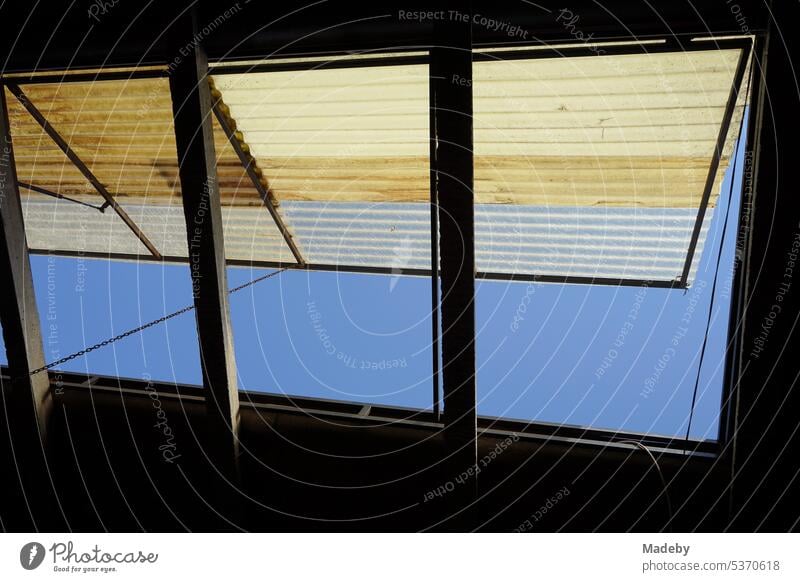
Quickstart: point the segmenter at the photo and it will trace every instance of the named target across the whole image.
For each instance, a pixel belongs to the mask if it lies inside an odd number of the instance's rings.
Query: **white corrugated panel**
[[[112,210],[106,209],[105,213],[68,201],[30,194],[22,197],[28,246],[35,251],[49,250],[82,253],[102,253],[149,256],[149,252]],[[264,208],[225,206],[222,211],[226,258],[230,260],[293,262],[292,255],[269,213]],[[125,207],[129,215],[164,256],[188,258],[185,218],[182,206],[127,203]]]
[[[430,245],[430,205],[421,203],[396,203],[322,202],[288,201],[281,204],[283,214],[291,225],[307,261],[311,263],[330,265],[348,265],[362,267],[378,267],[390,269],[430,269],[431,250]]]
[[[59,251],[81,253],[94,253],[149,254],[146,248],[119,218],[116,214],[109,210],[103,213],[91,208],[68,201],[32,194],[27,195],[21,192],[27,242],[29,248],[35,251]]]
[[[543,207],[524,205],[476,205],[476,262],[479,271],[518,275],[534,274],[543,276],[668,281],[675,281],[682,273],[696,216],[696,209],[612,208],[551,206]],[[701,254],[711,215],[701,233],[696,253]],[[689,280],[694,277],[699,262],[694,261]]]
[[[478,204],[476,208],[476,266],[479,272],[507,275],[540,275],[544,276],[669,281],[676,279],[682,273],[696,212],[690,209],[648,209],[545,207],[518,205]],[[430,207],[422,203],[330,203],[291,201],[282,204],[282,208],[298,239],[303,241],[303,251],[308,261],[315,264],[379,267],[393,269],[430,269]],[[696,252],[701,253],[707,225]],[[695,262],[690,278],[698,266]]]

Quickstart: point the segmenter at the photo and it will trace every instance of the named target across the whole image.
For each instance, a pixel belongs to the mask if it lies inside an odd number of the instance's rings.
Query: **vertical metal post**
[[[238,436],[240,415],[235,360],[229,308],[221,212],[212,121],[212,98],[207,80],[208,68],[207,59],[201,43],[197,42],[196,13],[179,16],[174,24],[170,37],[175,58],[170,77],[170,81],[181,187],[187,232],[190,266],[200,349],[203,382],[205,389],[212,434],[227,442],[219,444],[222,464],[233,463],[238,456]]]
[[[2,386],[0,413],[0,437],[2,454],[10,456],[3,461],[3,466],[10,469],[4,476],[4,495],[14,500],[6,499],[7,507],[14,515],[5,517],[5,528],[37,529],[46,528],[54,513],[51,478],[46,456],[47,432],[53,408],[53,397],[47,371],[30,374],[44,365],[44,351],[27,244],[4,89],[0,86],[0,270],[3,279],[0,285],[0,314],[11,382]]]
[[[475,286],[472,85],[471,11],[451,7],[446,13],[451,17],[435,22],[435,45],[431,52],[431,79],[434,85],[435,153],[436,188],[434,194],[434,205],[438,207],[441,295],[444,419],[449,471],[454,473],[453,477],[477,467],[477,449],[475,331]],[[453,497],[462,506],[475,498],[477,480],[472,478]]]

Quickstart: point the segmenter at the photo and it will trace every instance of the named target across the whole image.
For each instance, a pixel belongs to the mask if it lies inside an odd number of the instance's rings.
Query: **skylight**
[[[608,55],[575,46],[560,57],[545,51],[477,51],[473,65],[475,235],[479,410],[484,415],[677,435],[684,429],[690,390],[686,374],[638,404],[639,416],[624,417],[641,373],[633,350],[598,376],[605,354],[597,353],[619,329],[618,316],[641,289],[649,290],[647,311],[630,342],[644,345],[673,331],[673,319],[687,300],[675,287],[698,293],[710,288],[723,229],[716,209],[725,175],[731,181],[734,150],[746,106],[747,46],[736,39],[718,49],[702,43],[678,53],[663,45],[618,47]],[[431,275],[431,205],[432,171],[431,153],[437,146],[427,56],[414,53],[383,60],[268,62],[213,67],[209,81],[226,256],[232,287],[282,267],[310,269],[303,273],[286,273],[231,299],[240,388],[298,396],[427,409],[436,401],[439,326],[433,315],[439,280],[403,277]],[[153,78],[11,85],[7,92],[29,246],[34,252],[185,263],[188,253],[168,80],[152,70]],[[714,437],[725,341],[717,341],[708,352],[718,366],[699,395],[701,423],[691,427],[692,438]],[[187,359],[161,361],[159,376],[197,383],[194,354]],[[141,364],[127,357],[133,375],[149,374],[146,349]],[[692,341],[684,344],[683,371],[695,365]],[[579,349],[583,339],[588,355],[564,352],[564,341]],[[100,338],[73,337],[78,350]],[[142,270],[152,280],[163,263]],[[731,207],[736,213],[738,191],[731,190]],[[698,314],[692,338],[703,334]],[[660,321],[656,300],[669,315]],[[373,279],[357,273],[377,273],[389,276]]]

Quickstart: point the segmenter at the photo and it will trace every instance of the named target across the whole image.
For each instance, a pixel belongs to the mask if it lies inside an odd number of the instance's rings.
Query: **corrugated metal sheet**
[[[586,207],[507,205],[476,205],[476,263],[480,271],[514,274],[532,274],[561,277],[580,277],[622,279],[643,279],[657,281],[675,281],[682,273],[696,216],[696,209],[667,208],[663,209],[648,208]],[[696,253],[701,255],[711,217],[710,215],[703,228]],[[698,264],[695,260],[689,278],[693,280]]]
[[[104,213],[67,201],[31,194],[23,198],[23,210],[25,217],[25,229],[30,248],[37,251],[49,250],[147,255],[147,250],[116,215],[109,210]],[[221,209],[225,238],[225,257],[232,260],[293,262],[292,254],[268,213],[250,207],[226,206]],[[187,257],[186,226],[182,206],[165,206],[149,204],[125,204],[125,210],[164,256]]]
[[[187,256],[187,250],[168,80],[159,78],[91,82],[30,84],[21,86],[28,97],[118,201],[163,255]],[[27,233],[31,248],[45,250],[147,253],[145,248],[109,208],[104,214],[67,202],[23,190]],[[291,255],[224,133],[214,119],[214,130],[220,191],[223,207],[228,259],[275,261],[292,260]],[[6,94],[19,180],[83,201],[101,205],[102,198],[7,89]],[[79,216],[86,229],[77,236],[74,227]]]
[[[92,252],[148,255],[147,249],[110,209],[103,213],[71,202],[34,194],[23,195],[23,209],[29,247],[35,251],[54,250],[81,253]],[[293,262],[292,255],[268,213],[256,211],[251,207],[225,206],[222,210],[225,238],[226,257],[232,260]],[[164,256],[187,257],[188,252],[185,223],[182,206],[167,206],[148,204],[125,204],[126,211]]]
[[[478,271],[491,273],[672,281],[680,276],[740,50],[705,51],[545,59],[479,61],[474,66],[476,233],[476,256]],[[428,66],[415,64],[214,75],[214,85],[292,233],[307,263],[400,270],[430,268]],[[168,86],[164,79],[53,86],[31,85],[24,88],[164,254],[186,256],[186,250]],[[291,261],[291,255],[221,130],[215,125],[228,259]],[[31,193],[25,206],[30,240],[35,248],[140,252],[144,247],[110,216]],[[21,180],[96,202],[96,195],[11,97],[9,101]],[[696,271],[724,172],[733,150],[735,131],[730,131],[689,277]],[[96,239],[67,240],[71,224],[95,214],[98,226]],[[737,129],[745,103],[742,95],[731,126]]]
[[[23,210],[28,246],[33,250],[46,250],[82,253],[88,252],[134,254],[148,254],[147,250],[118,217],[111,212],[101,213],[96,210],[67,201],[34,194],[26,195],[23,190]]]
[[[291,225],[308,263],[378,267],[393,269],[430,269],[430,205],[421,203],[360,202],[322,202],[288,201],[281,204],[282,212]]]
[[[476,208],[476,266],[479,271],[517,275],[532,274],[565,277],[582,277],[671,281],[677,279],[682,271],[696,214],[695,209],[605,208],[538,207],[526,205],[478,204]],[[379,267],[395,269],[430,269],[430,208],[424,203],[330,203],[291,201],[282,204],[283,212],[293,227],[309,263]],[[702,253],[709,217],[699,243],[698,254]],[[692,280],[697,267],[695,262],[691,275]]]

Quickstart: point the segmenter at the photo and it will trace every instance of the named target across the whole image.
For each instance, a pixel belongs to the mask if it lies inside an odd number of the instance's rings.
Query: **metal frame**
[[[107,205],[111,207],[120,218],[157,260],[162,256],[149,239],[124,210],[63,138],[60,134],[47,120],[25,94],[18,85],[6,82],[6,86],[51,139],[104,199]]]
[[[226,259],[227,266],[272,269],[287,268],[294,271],[316,271],[379,275],[423,277],[434,277],[433,272],[429,269],[382,267],[309,263],[302,265],[291,262],[269,261],[238,259]],[[497,281],[595,285],[612,286],[646,286],[654,288],[677,289],[682,288],[678,281],[636,279],[595,278],[589,277],[499,273],[476,272],[476,279]],[[31,248],[31,254],[104,259],[112,259],[128,261],[155,262],[182,264],[189,263],[189,257],[163,256],[160,260],[150,256],[125,253],[107,253],[92,251],[51,250]]]
[[[734,48],[742,50],[715,152],[715,158],[708,177],[686,262],[686,268],[691,268],[694,252],[719,161],[721,146],[728,132],[733,110],[752,42],[748,39],[733,39],[718,41],[711,39],[702,41],[672,42],[634,45],[600,46],[605,54],[628,54],[673,52],[681,50],[720,50]],[[368,274],[398,274],[398,269],[362,266],[346,266],[305,263],[283,221],[269,198],[269,194],[260,182],[230,127],[226,122],[214,102],[212,108],[241,162],[297,260],[297,264],[271,261],[226,260],[225,265],[261,268],[279,268],[288,267],[296,270],[345,272]],[[434,195],[437,188],[435,154],[436,124],[434,78],[430,80],[431,135],[431,269],[399,269],[401,275],[431,277],[433,363],[433,393],[434,413],[439,414],[439,270],[438,205]],[[254,65],[220,65],[210,67],[208,74],[215,75],[287,70],[307,70],[317,68],[341,68],[432,63],[435,57],[430,54],[426,56],[404,56],[327,61],[273,62]],[[686,288],[686,269],[681,279],[673,281],[602,278],[485,272],[476,273],[474,278],[507,281],[588,284],[617,286],[621,285],[648,286],[673,289]],[[597,56],[597,47],[572,47],[561,49],[553,46],[547,49],[527,50],[521,48],[495,53],[471,52],[472,60],[505,60],[539,58],[556,58],[582,56]],[[162,77],[167,76],[167,70],[146,70],[137,75],[135,71],[30,77],[23,81],[31,83],[61,81],[101,80]],[[101,258],[120,258],[124,260],[159,260],[165,262],[187,263],[190,259],[181,257],[150,257],[132,254],[122,254],[63,252],[32,249],[31,253],[42,253]],[[7,79],[2,81],[11,88],[20,78],[15,78],[13,84]],[[433,64],[428,72],[435,77]]]
[[[678,281],[664,280],[630,279],[605,278],[599,277],[577,276],[535,275],[524,274],[494,273],[478,272],[477,278],[484,280],[491,280],[540,283],[575,284],[610,286],[634,286],[639,287],[646,286],[655,288],[676,289],[683,288]]]
[[[591,429],[574,429],[578,431],[571,435],[565,436],[563,432],[564,427],[557,427],[552,434],[548,434],[546,428],[542,428],[542,425],[537,425],[533,423],[529,423],[525,426],[530,427],[538,426],[541,431],[545,433],[542,442],[549,443],[560,440],[566,442],[574,442],[582,444],[596,444],[592,442],[596,439],[600,447],[604,448],[618,447],[628,449],[633,449],[631,447],[614,442],[614,438],[621,436],[615,433],[616,437],[606,434],[599,434],[595,431]],[[732,312],[740,312],[744,302],[751,300],[747,295],[754,280],[760,274],[755,272],[755,264],[751,267],[747,257],[745,261],[738,275],[736,289],[732,303]],[[640,13],[637,13],[635,7],[631,9],[629,16],[637,16],[637,18],[630,18],[636,28],[636,34],[632,34],[630,29],[626,30],[621,26],[617,27],[622,31],[616,34],[631,34],[631,36],[639,36],[643,29],[646,34],[650,30],[674,30],[673,22],[669,17],[659,21],[661,17],[655,18],[651,15],[644,19],[644,24],[641,23]],[[65,52],[63,57],[56,52],[55,61],[52,54],[46,55],[45,64],[52,66],[52,62],[58,63],[67,58],[74,58],[76,63],[95,62],[100,58],[95,55],[100,55],[109,54],[108,51],[96,50],[96,44],[72,55]],[[742,372],[740,354],[729,354],[729,369],[726,373],[726,383],[725,390],[731,390],[729,397],[738,396],[738,391],[732,382],[738,380]],[[671,447],[670,443],[661,441],[658,437],[644,437],[641,435],[632,435],[627,438],[636,438],[647,444],[648,447],[658,448],[660,444],[664,446],[664,452],[671,454],[689,457],[694,454],[682,455],[681,450],[685,448],[681,439],[679,446],[674,449]],[[25,79],[28,82],[34,83],[39,82],[63,82],[87,80],[99,80],[101,77],[95,74],[90,73],[86,73],[67,79],[59,75],[51,75],[48,81],[48,76]],[[118,378],[108,378],[105,386],[103,378],[96,378],[89,380],[87,377],[89,384],[94,384],[94,388],[111,391],[118,391],[120,386],[126,380]],[[717,31],[729,26],[734,25],[730,15],[723,10],[715,10],[713,15],[717,16],[709,27]],[[765,410],[762,404],[760,412],[760,416],[754,427],[748,427],[749,432],[753,432],[757,433],[761,428],[771,428],[773,419],[768,418],[771,409],[768,406]],[[514,422],[506,419],[479,419],[478,428],[484,428],[487,424],[492,427],[501,426],[501,431],[505,429],[510,430],[514,430]],[[771,469],[769,463],[773,460],[769,458],[766,462],[762,460],[757,464],[755,468],[749,468],[753,483],[763,475],[768,474]],[[219,43],[218,54],[223,52],[229,48],[228,45],[232,45],[239,40],[234,33],[227,36]],[[175,387],[175,398],[181,402],[185,399],[203,399],[203,394],[198,391],[196,395],[184,396],[179,393],[182,388],[188,392],[192,389]],[[555,25],[551,22],[544,27],[543,36],[552,38],[554,34],[556,35],[565,36],[564,30],[557,30],[553,31]],[[748,129],[748,145],[750,144],[753,137],[758,135],[758,129],[753,128],[760,123],[760,119],[751,117],[750,122],[751,126]],[[267,402],[259,403],[260,396],[247,393],[241,393],[246,394],[256,402],[255,406],[273,407],[272,410],[278,410],[277,406],[283,406],[274,402]],[[142,390],[144,383],[139,380],[137,385],[125,389],[136,392],[142,396],[144,402],[147,402],[149,396],[145,390]],[[741,344],[747,337],[742,333],[738,333],[731,330],[729,333],[731,338],[736,340],[736,344],[737,350],[741,350]],[[788,193],[784,183],[783,189],[777,193],[781,195],[782,206],[790,207]],[[74,392],[81,391],[85,394],[89,394],[89,386],[71,386],[67,384],[66,387],[68,392]],[[772,185],[769,176],[770,169],[767,163],[763,163],[761,168],[758,168],[763,176],[764,174],[768,185]],[[784,418],[779,425],[779,438],[782,434],[788,434],[791,428]],[[690,21],[689,26],[677,27],[679,32],[682,33],[687,29],[694,30],[700,28],[698,23]],[[602,26],[598,26],[596,20],[589,19],[588,30],[605,30]],[[774,510],[774,507],[768,506],[765,502],[755,505],[756,510],[766,510],[767,513]],[[697,448],[698,456],[711,455],[705,451],[707,443],[700,443]],[[22,226],[22,218],[16,218],[11,225],[17,234]],[[384,414],[389,418],[393,418],[388,409],[373,407],[372,412]],[[755,4],[750,3],[752,13],[758,18],[768,11],[754,8]],[[169,394],[171,385],[159,385],[158,390],[160,394]],[[768,516],[766,515],[759,515],[756,523],[758,527],[763,527]],[[766,378],[769,379],[765,372],[750,381],[755,388],[760,379]],[[17,296],[15,298],[18,302],[25,299],[24,294],[20,295],[16,285],[11,291]],[[365,418],[360,414],[352,414],[339,412],[339,414],[346,414],[355,422],[360,418]],[[35,58],[39,58],[35,52],[31,51],[32,57],[25,56],[24,62],[35,62]],[[689,251],[690,255],[687,259],[687,264],[690,269],[693,258],[691,255],[696,251],[692,246]],[[770,75],[770,83],[775,82],[779,75],[784,69],[778,69],[775,75]],[[116,73],[119,79],[132,78],[131,74],[126,72],[124,73]],[[116,59],[125,58],[131,60],[128,62],[134,62],[136,58],[132,58],[126,53],[121,56],[115,56]],[[762,237],[766,239],[769,233],[761,229],[760,234],[757,238],[759,242]],[[138,260],[142,259],[149,260],[154,260],[153,257],[140,257],[137,255],[131,255],[131,258]],[[743,490],[748,502],[753,494],[753,490]],[[673,43],[663,50],[675,50],[675,46],[683,47],[684,45],[679,43],[677,45]],[[701,208],[697,222],[702,223],[705,208]],[[316,268],[325,268],[330,266],[322,265],[312,266],[303,267],[309,270]],[[23,343],[14,346],[14,348],[25,348],[25,337],[21,340],[17,339]],[[686,269],[684,269],[684,273],[680,281],[675,283],[685,284],[686,280]],[[262,41],[257,47],[259,50],[263,50],[268,44]],[[745,434],[745,444],[749,436],[751,441],[756,441],[752,434]],[[753,239],[749,235],[744,238],[748,244],[752,245]],[[767,157],[769,161],[773,161],[776,152],[772,152]],[[655,45],[647,45],[648,52],[654,52]],[[517,276],[511,275],[509,280],[524,280]],[[438,265],[432,265],[431,273],[435,276],[435,272]],[[79,256],[89,256],[89,253],[70,253]],[[783,492],[785,494],[788,490],[778,492],[782,494],[777,501],[783,501]],[[544,51],[536,51],[536,56],[544,56]],[[580,5],[584,8],[589,7],[590,3],[585,2]],[[7,84],[7,80],[0,78],[0,85]],[[356,66],[365,66],[366,61],[360,61]],[[729,426],[727,431],[721,433],[725,439],[730,429]],[[112,255],[102,254],[96,254],[105,258],[109,258]],[[719,48],[719,45],[714,41],[707,41],[714,44],[714,48]],[[592,279],[586,282],[597,284],[598,280]],[[248,265],[252,265],[255,263],[249,262],[242,262],[239,264]],[[410,273],[408,274],[426,275],[425,270],[421,273]],[[325,409],[327,405],[319,404],[319,409]],[[504,53],[501,58],[508,58],[509,53]],[[745,273],[746,269],[753,269],[753,273]],[[108,79],[112,78],[113,73],[103,77]],[[769,249],[773,255],[778,254],[774,249]],[[777,450],[777,455],[776,460],[780,458],[781,452]],[[295,403],[289,402],[285,407],[291,407]],[[630,50],[631,47],[621,47],[621,50]],[[367,420],[373,419],[372,414],[368,414]],[[556,56],[565,56],[563,52],[559,52]],[[765,104],[757,103],[756,105],[763,108]],[[718,446],[716,443],[712,443],[715,451]],[[14,79],[21,83],[26,82],[17,78]],[[544,279],[540,277],[533,280],[543,281]],[[618,29],[614,28],[610,30],[612,34]],[[765,447],[768,458],[770,450]],[[334,267],[334,270],[344,270],[339,267]],[[768,446],[775,440],[769,439]],[[779,15],[785,17],[787,14],[783,12]],[[362,40],[357,40],[352,43],[364,42]],[[787,495],[785,499],[790,499],[792,495]],[[767,521],[766,527],[770,527],[770,522]],[[765,298],[756,296],[756,300]],[[748,404],[746,401],[742,404],[746,407]],[[772,270],[775,270],[775,266],[771,264]],[[29,302],[33,296],[26,298]],[[24,230],[22,230],[23,240],[24,242]],[[749,317],[757,317],[751,313]],[[497,430],[485,428],[486,432],[490,430]],[[695,9],[691,8],[692,12],[696,13]],[[228,27],[228,30],[233,30],[233,27]],[[655,286],[658,283],[648,283]],[[378,272],[376,271],[361,271],[364,272]],[[780,65],[780,58],[776,63]],[[376,38],[375,41],[380,41],[380,38]],[[221,262],[224,266],[224,257]],[[277,397],[268,397],[274,400]],[[782,363],[783,368],[788,367]],[[702,17],[698,12],[697,17]],[[772,292],[771,288],[766,293]],[[495,58],[493,55],[487,58]],[[539,437],[539,435],[535,435],[535,439]],[[32,284],[27,286],[32,288]],[[762,469],[767,469],[763,473]],[[764,493],[759,493],[762,497]],[[166,73],[160,73],[159,76]],[[736,410],[735,412],[729,414],[736,414]],[[778,486],[774,484],[773,488]],[[8,299],[4,296],[4,300]],[[220,317],[224,317],[223,313]],[[745,390],[742,394],[746,394]]]
[[[46,374],[32,372],[44,365],[44,347],[36,301],[25,231],[21,200],[18,186],[13,144],[5,94],[0,91],[0,182],[0,263],[5,281],[0,288],[0,315],[11,377],[12,389],[2,391],[3,404],[11,409],[18,408],[25,416],[34,415],[39,436],[44,442],[52,406],[52,396]],[[13,421],[15,416],[6,414],[0,420],[8,418]],[[9,437],[13,438],[13,433],[9,432]]]
[[[439,240],[438,203],[436,199],[437,179],[437,172],[435,167],[436,151],[436,127],[437,123],[436,106],[436,93],[434,89],[434,80],[431,73],[433,67],[429,66],[429,104],[429,138],[430,142],[429,157],[430,187],[430,200],[431,264],[431,321],[432,355],[432,389],[434,417],[438,420],[441,416],[441,400],[440,385],[441,381],[440,356],[440,342],[441,338],[440,313]]]
[[[800,524],[795,501],[798,495],[798,467],[796,453],[800,437],[796,411],[800,392],[797,355],[800,342],[797,325],[800,314],[800,301],[796,292],[797,266],[795,259],[798,237],[797,203],[794,185],[796,162],[793,148],[799,125],[794,57],[800,47],[797,37],[785,34],[784,27],[800,19],[800,6],[796,2],[770,2],[770,24],[754,58],[758,82],[754,88],[757,108],[751,110],[748,144],[752,165],[743,170],[745,183],[752,180],[745,233],[739,230],[737,242],[742,242],[740,273],[736,275],[732,310],[737,317],[731,331],[733,353],[727,375],[731,409],[726,434],[725,451],[730,485],[720,493],[720,501],[728,493],[728,528],[734,531],[792,531]]]
[[[709,440],[690,440],[688,448],[682,436],[650,435],[595,428],[485,416],[478,416],[478,431],[480,435],[508,433],[549,443],[557,442],[582,443],[603,447],[626,446],[621,441],[638,440],[655,450],[681,458],[698,456],[712,459],[718,457],[719,443]],[[389,422],[441,429],[443,425],[430,410],[369,404],[363,402],[302,397],[275,393],[239,390],[241,408],[267,408],[282,412],[292,412],[326,418],[348,418],[366,425],[384,425]],[[68,392],[107,391],[113,393],[139,394],[148,398],[148,391],[155,390],[159,395],[186,401],[202,402],[204,398],[202,386],[154,380],[146,381],[142,379],[59,371],[52,374],[51,382]],[[8,374],[7,366],[0,366],[0,375]],[[368,414],[363,414],[365,405],[370,407]]]

